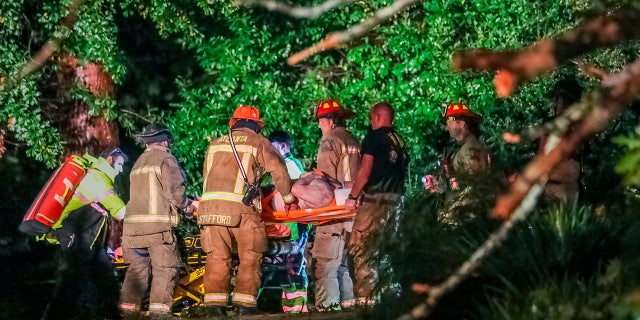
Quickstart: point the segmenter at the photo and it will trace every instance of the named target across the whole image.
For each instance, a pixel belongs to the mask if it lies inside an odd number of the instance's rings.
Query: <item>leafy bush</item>
[[[489,256],[475,273],[441,301],[433,314],[433,318],[510,319],[622,319],[635,311],[629,293],[639,285],[637,274],[639,260],[637,256],[640,218],[635,213],[638,199],[630,195],[625,202],[610,211],[595,210],[588,205],[565,204],[535,211],[529,219],[517,225],[503,244]],[[486,206],[461,208],[461,216],[452,224],[438,218],[447,208],[445,196],[418,194],[409,197],[404,209],[400,211],[398,222],[395,226],[386,225],[383,239],[375,260],[386,262],[380,266],[381,288],[387,288],[394,283],[401,287],[397,296],[385,295],[382,305],[372,314],[378,314],[380,319],[396,317],[423,299],[410,290],[413,283],[439,284],[463,263],[488,237],[499,223],[486,217]]]

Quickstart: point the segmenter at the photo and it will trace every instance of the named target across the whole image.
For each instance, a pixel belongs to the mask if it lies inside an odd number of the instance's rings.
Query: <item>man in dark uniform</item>
[[[409,157],[403,140],[393,127],[394,111],[390,104],[386,102],[380,102],[372,107],[370,113],[371,131],[367,133],[362,143],[362,158],[360,167],[354,181],[352,190],[345,203],[346,210],[356,208],[357,200],[361,198],[361,204],[357,210],[350,242],[350,252],[353,256],[355,273],[355,286],[354,291],[357,305],[370,305],[375,303],[374,290],[377,280],[376,274],[369,264],[368,250],[372,242],[370,236],[376,234],[383,222],[389,219],[405,189],[404,182],[406,177]]]

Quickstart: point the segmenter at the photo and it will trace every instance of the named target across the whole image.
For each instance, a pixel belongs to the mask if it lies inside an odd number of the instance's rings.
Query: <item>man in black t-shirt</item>
[[[378,278],[368,262],[368,251],[367,243],[371,247],[370,236],[376,234],[383,221],[388,219],[404,191],[404,185],[409,159],[403,140],[393,127],[394,111],[390,104],[386,102],[376,103],[371,109],[370,114],[371,129],[363,139],[361,152],[362,158],[359,170],[354,181],[352,190],[345,203],[346,209],[353,209],[357,207],[350,244],[350,252],[353,256],[355,273],[355,286],[354,291],[358,305],[370,305],[375,303],[374,288]],[[358,201],[361,197],[360,206]]]

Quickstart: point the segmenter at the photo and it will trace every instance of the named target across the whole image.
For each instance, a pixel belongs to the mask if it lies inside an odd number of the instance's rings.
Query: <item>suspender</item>
[[[229,139],[231,147],[232,150],[235,158],[240,170],[241,175],[242,174],[245,184],[248,185],[250,184],[247,177],[246,173],[239,157],[237,152],[233,138],[232,131],[230,127],[228,134]]]
[[[262,168],[261,169],[253,184],[249,183],[245,170],[241,162],[236,149],[232,134],[232,130],[230,127],[228,134],[229,139],[232,150],[237,163],[244,180],[246,188],[242,201],[243,204],[253,207],[254,210],[256,210],[254,203],[255,199],[260,197],[261,194],[260,185],[264,172]]]

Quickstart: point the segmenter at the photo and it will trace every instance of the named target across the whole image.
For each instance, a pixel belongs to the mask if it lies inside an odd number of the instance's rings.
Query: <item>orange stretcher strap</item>
[[[346,219],[355,217],[355,210],[348,210],[344,208],[344,205],[331,205],[331,206],[309,209],[294,210],[290,211],[288,215],[283,211],[275,211],[263,210],[261,215],[263,220],[266,222],[280,223],[285,222],[297,222],[311,224],[321,224],[340,219]]]

